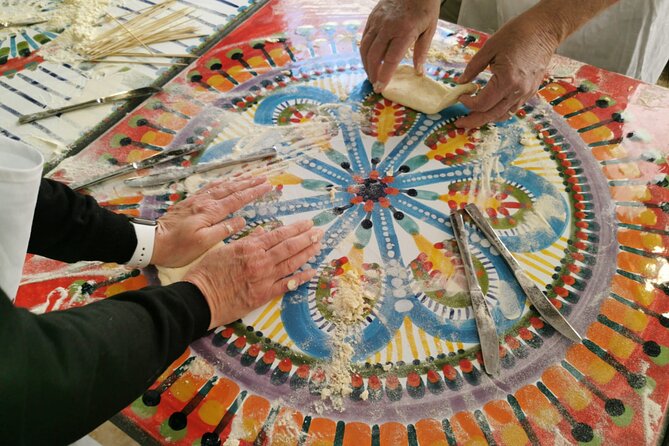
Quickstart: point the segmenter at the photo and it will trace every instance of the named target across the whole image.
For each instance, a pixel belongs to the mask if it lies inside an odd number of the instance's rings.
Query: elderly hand
[[[271,186],[264,177],[231,180],[229,181],[218,181],[210,184],[191,196],[175,205],[157,221],[156,238],[151,263],[158,266],[171,267],[183,267],[196,259],[217,243],[241,230],[247,222],[241,217],[228,218],[231,214],[262,196],[271,190]]]
[[[187,272],[183,280],[194,284],[200,289],[208,303],[212,314],[210,329],[237,320],[249,312],[288,291],[293,290],[313,277],[317,271],[311,270],[295,273],[303,265],[321,249],[320,241],[324,231],[313,227],[312,221],[306,220],[282,227],[270,232],[256,231],[249,236],[216,249],[206,254],[201,261]]]
[[[479,127],[489,122],[506,120],[525,102],[536,93],[538,87],[543,79],[552,56],[559,45],[560,38],[553,33],[549,24],[550,16],[537,10],[531,10],[508,23],[491,37],[469,63],[459,80],[460,84],[470,82],[489,65],[493,75],[486,86],[475,96],[461,96],[460,101],[472,111],[468,116],[458,119],[454,124],[459,127],[472,128]]]
[[[414,68],[419,74],[423,74],[423,68],[432,39],[436,30],[440,7],[440,0],[380,0],[369,16],[361,41],[360,50],[364,67],[373,86],[375,92],[380,93],[390,81],[391,77],[402,60],[410,46],[414,43]]]

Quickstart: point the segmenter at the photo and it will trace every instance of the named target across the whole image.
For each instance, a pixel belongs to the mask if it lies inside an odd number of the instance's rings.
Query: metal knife
[[[465,210],[479,229],[483,232],[487,239],[506,261],[529,300],[543,318],[560,333],[575,342],[580,343],[582,339],[578,332],[574,329],[564,317],[554,306],[541,290],[527,274],[520,265],[509,250],[503,243],[492,227],[485,218],[477,206],[473,204],[469,204],[465,206]]]
[[[158,92],[162,89],[158,87],[144,87],[110,95],[87,101],[58,108],[51,109],[31,114],[21,116],[18,121],[21,125],[57,115],[90,107],[103,104],[145,96],[149,96]]]
[[[162,163],[166,163],[180,157],[195,153],[204,149],[203,145],[193,145],[191,144],[178,149],[158,153],[141,161],[133,162],[111,172],[88,179],[82,182],[69,185],[73,190],[79,190],[101,183],[110,179],[130,173],[139,170],[149,168]]]
[[[485,370],[490,375],[497,375],[500,369],[499,348],[499,341],[494,320],[487,305],[483,292],[477,280],[471,253],[468,243],[468,235],[464,225],[462,211],[453,211],[450,216],[453,231],[460,253],[462,259],[471,299],[471,303],[475,319],[480,342]]]
[[[29,26],[44,23],[49,20],[44,19],[40,19],[34,18],[36,19],[27,19],[22,21],[14,22],[0,21],[0,29],[8,28],[13,27],[18,27]]]
[[[125,184],[131,187],[149,187],[164,184],[169,182],[176,181],[186,178],[194,174],[206,172],[211,170],[224,168],[253,161],[276,157],[278,152],[274,146],[234,159],[229,158],[224,160],[197,165],[185,168],[175,168],[160,172],[144,176],[136,177],[125,180]]]

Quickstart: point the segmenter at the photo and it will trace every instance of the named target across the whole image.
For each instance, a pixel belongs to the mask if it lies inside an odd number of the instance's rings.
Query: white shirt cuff
[[[138,224],[131,222],[135,230],[137,241],[137,246],[131,258],[127,263],[128,266],[143,268],[149,265],[153,254],[156,226],[144,225]]]

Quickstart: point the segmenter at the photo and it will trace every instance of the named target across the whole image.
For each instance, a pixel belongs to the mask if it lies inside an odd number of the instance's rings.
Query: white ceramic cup
[[[43,156],[38,150],[25,144],[0,135],[0,288],[14,301],[20,281],[27,248],[42,174]]]

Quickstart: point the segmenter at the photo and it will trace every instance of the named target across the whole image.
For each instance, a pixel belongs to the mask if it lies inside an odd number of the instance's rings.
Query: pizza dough
[[[177,282],[181,281],[189,269],[201,261],[204,256],[212,250],[216,249],[226,244],[222,241],[191,262],[183,267],[173,268],[156,266],[156,267],[161,285],[165,286]]]
[[[389,83],[382,93],[385,98],[425,114],[435,114],[448,107],[458,102],[458,98],[464,94],[472,94],[478,90],[478,85],[471,83],[450,87],[429,77],[416,74],[414,68],[408,65],[400,65],[395,72]]]

